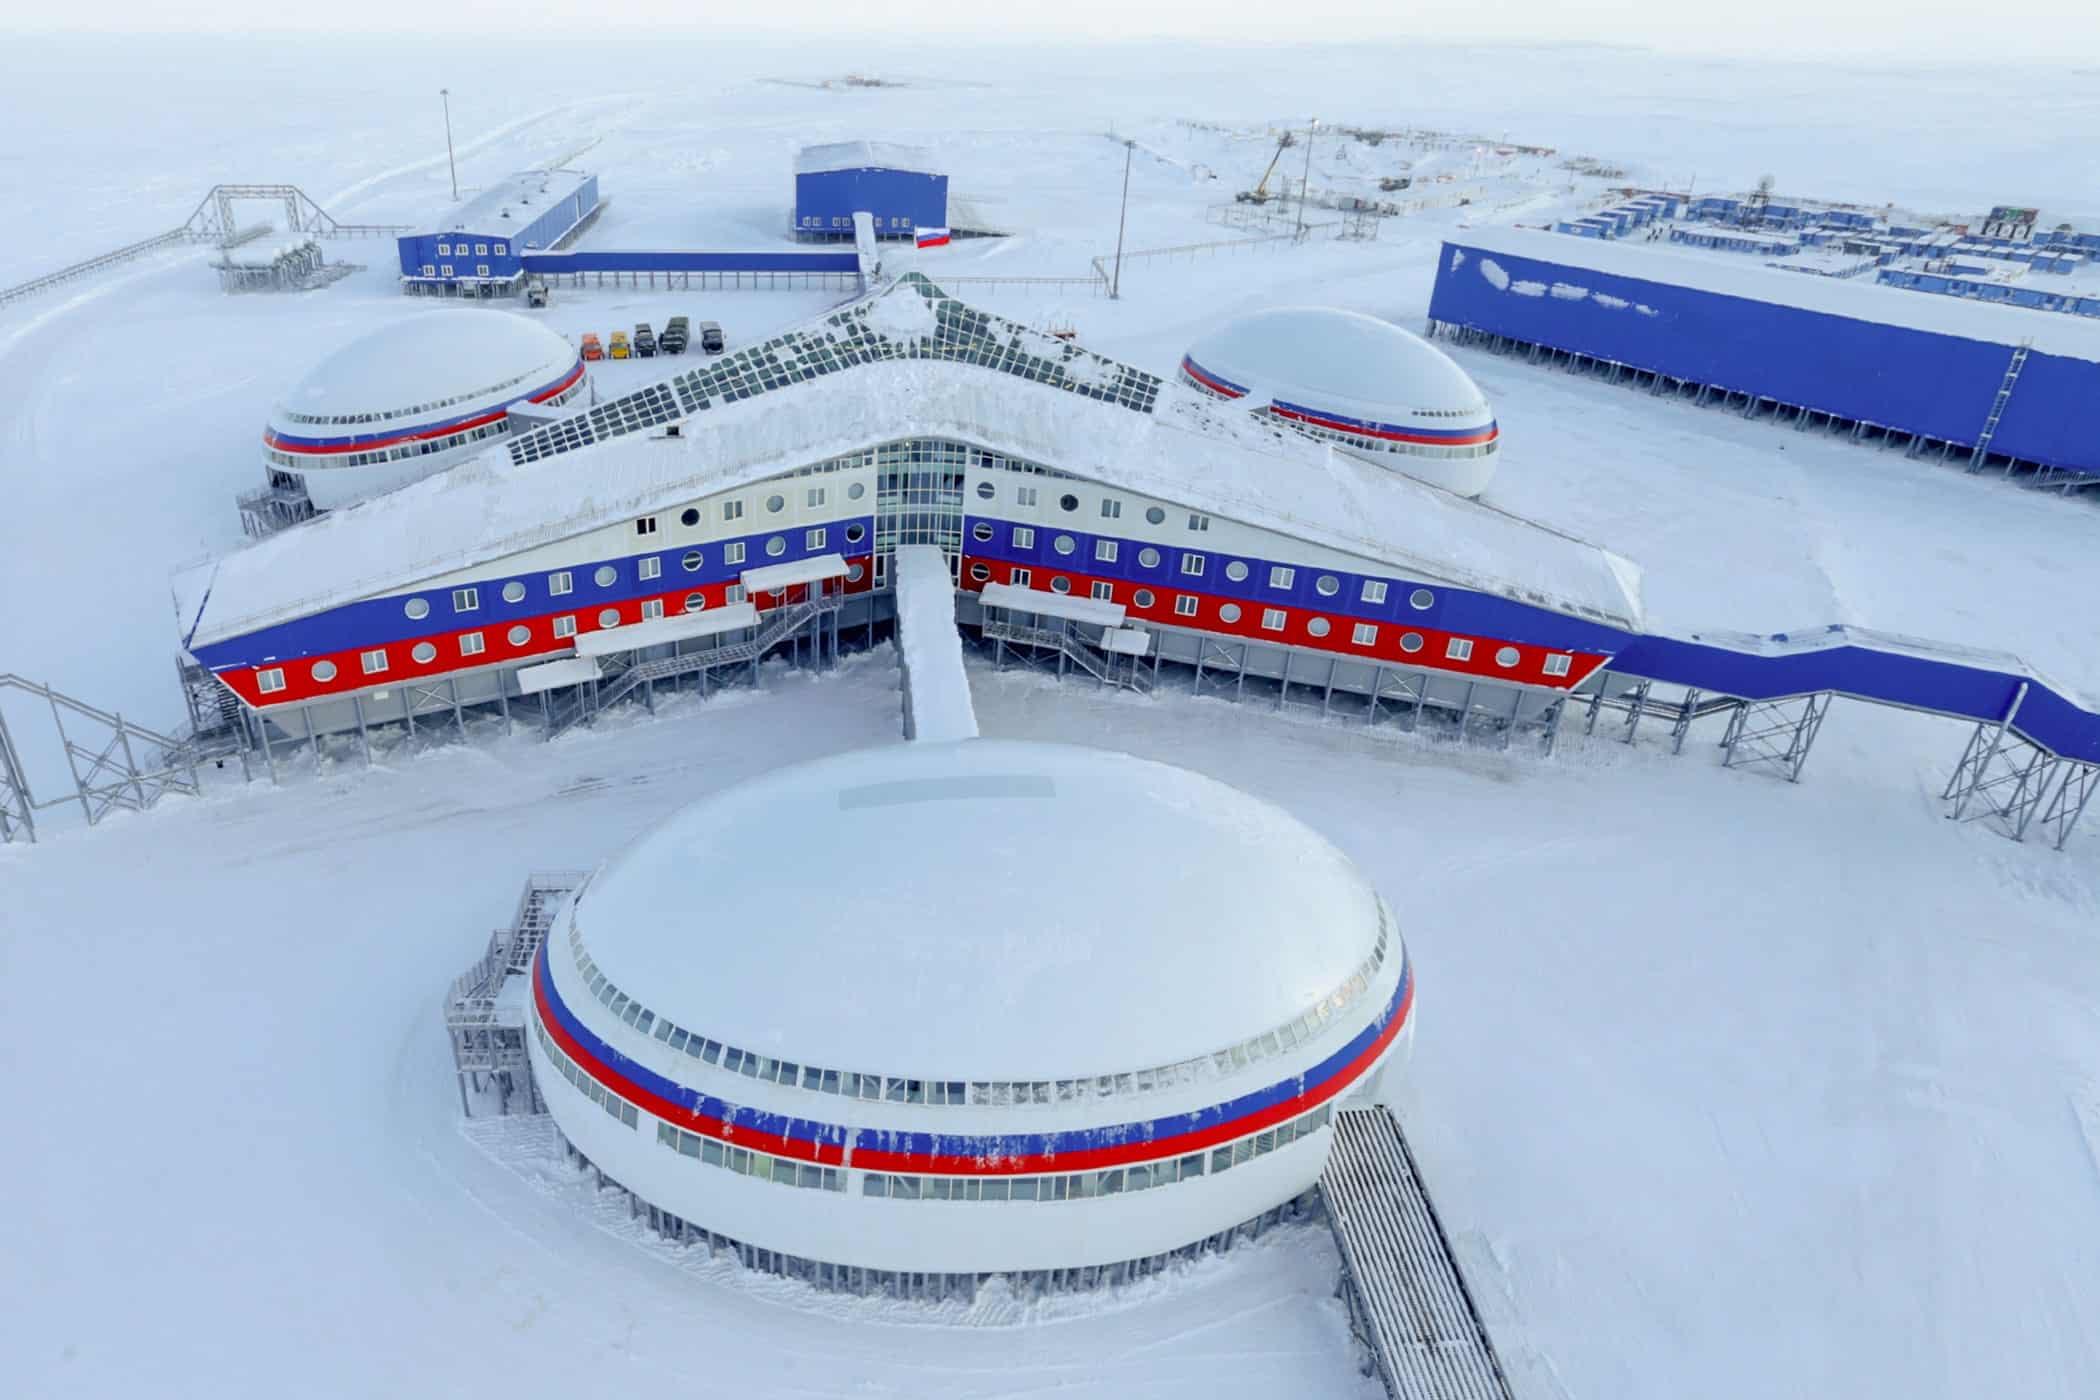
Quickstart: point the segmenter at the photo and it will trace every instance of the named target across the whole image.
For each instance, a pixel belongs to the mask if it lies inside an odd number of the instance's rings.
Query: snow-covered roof
[[[1212,1053],[1293,1020],[1351,976],[1376,950],[1380,918],[1373,890],[1336,847],[1281,809],[1194,772],[1111,752],[1061,745],[978,739],[950,744],[895,744],[784,768],[688,807],[611,860],[585,888],[574,913],[591,955],[608,978],[659,1016],[745,1048],[807,1064],[889,1066],[949,1079],[1050,1079],[1120,1073]]]
[[[1917,294],[1858,280],[1804,276],[1758,265],[1675,251],[1666,244],[1625,244],[1526,229],[1472,228],[1447,234],[1447,244],[1545,261],[1568,267],[1681,286],[1857,319],[2013,346],[2028,342],[2038,351],[2100,362],[2100,323],[2090,318],[1946,296]]]
[[[579,354],[562,336],[533,320],[509,312],[462,306],[412,310],[396,321],[344,345],[316,364],[271,411],[270,427],[295,436],[312,436],[316,426],[343,427],[457,417],[517,398],[520,386],[534,387],[574,366]]]
[[[1486,422],[1491,416],[1486,398],[1468,374],[1433,344],[1389,322],[1354,311],[1316,307],[1286,307],[1241,315],[1195,340],[1187,354],[1202,368],[1256,394],[1382,423],[1429,420],[1451,428]]]
[[[815,145],[803,148],[798,153],[795,164],[795,174],[810,174],[862,169],[889,169],[935,175],[943,173],[934,163],[931,154],[922,148],[879,141],[856,140],[845,142]]]
[[[1636,569],[1600,548],[1417,483],[1186,389],[941,297],[924,279],[909,278],[861,303],[632,395],[657,406],[614,401],[485,452],[443,474],[256,543],[175,579],[177,608],[199,644],[240,634],[760,480],[880,442],[917,435],[951,438],[1381,563],[1403,576],[1470,588],[1635,628],[1639,624]],[[622,425],[683,421],[676,438],[637,431],[603,440]],[[562,446],[565,434],[590,455],[587,464]]]
[[[516,172],[471,198],[439,221],[442,229],[495,234],[527,226],[549,207],[576,192],[590,177],[587,173],[563,169]]]
[[[938,546],[915,544],[897,547],[893,571],[897,620],[897,643],[901,664],[908,737],[924,742],[950,742],[978,737],[979,730],[965,666],[954,606],[955,590],[948,560]]]

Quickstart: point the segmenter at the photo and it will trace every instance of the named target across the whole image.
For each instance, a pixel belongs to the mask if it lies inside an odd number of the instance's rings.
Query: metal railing
[[[146,811],[171,792],[199,793],[198,764],[231,750],[208,735],[179,738],[152,730],[51,688],[12,674],[0,674],[0,693],[14,692],[46,703],[75,789],[71,796],[36,798],[4,714],[0,712],[0,844],[20,839],[36,841],[36,812],[77,802],[89,826],[117,810]],[[83,722],[88,728],[88,739],[79,737]]]

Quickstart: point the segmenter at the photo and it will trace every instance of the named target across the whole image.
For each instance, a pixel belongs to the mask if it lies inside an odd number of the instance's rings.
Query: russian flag
[[[950,243],[950,230],[946,226],[937,228],[916,228],[916,246],[921,249],[946,246]]]

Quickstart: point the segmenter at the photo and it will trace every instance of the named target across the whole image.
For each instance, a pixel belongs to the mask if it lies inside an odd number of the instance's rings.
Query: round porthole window
[[[1238,605],[1229,603],[1222,606],[1219,611],[1220,620],[1229,623],[1237,622],[1241,616],[1241,610]]]
[[[1057,553],[1064,555],[1069,555],[1073,553],[1076,547],[1076,543],[1072,536],[1060,534],[1053,540],[1053,546]]]
[[[784,508],[784,497],[776,494],[767,498],[766,507],[769,513],[777,513]]]
[[[1518,649],[1508,646],[1504,646],[1495,653],[1495,661],[1498,666],[1506,669],[1516,666],[1521,658]]]
[[[620,623],[621,619],[618,609],[608,608],[601,611],[597,618],[600,627],[606,629],[616,628]]]
[[[681,512],[680,519],[682,525],[689,528],[699,524],[700,514],[699,509],[688,507]]]
[[[1411,653],[1419,652],[1423,648],[1424,640],[1420,634],[1415,632],[1405,632],[1400,639],[1401,648],[1404,652]]]
[[[980,521],[972,527],[972,537],[981,542],[989,542],[993,536],[993,528],[990,524]]]
[[[1431,607],[1435,601],[1434,594],[1426,588],[1417,588],[1411,592],[1409,599],[1410,605],[1417,610],[1425,610]]]
[[[682,557],[681,565],[684,570],[689,572],[696,571],[702,567],[704,561],[703,552],[696,550],[686,552]]]
[[[1157,525],[1162,524],[1165,518],[1165,513],[1163,509],[1157,506],[1147,507],[1145,514],[1146,519],[1150,524]]]
[[[996,489],[993,483],[989,481],[981,481],[976,488],[976,493],[980,499],[989,500],[993,499],[996,493]]]
[[[849,565],[847,573],[847,578],[850,583],[859,583],[864,576],[864,568],[858,564]]]
[[[1078,499],[1075,495],[1067,493],[1061,496],[1059,503],[1061,509],[1067,512],[1077,511],[1079,503]]]
[[[848,499],[859,500],[865,495],[865,485],[857,481],[850,484],[847,489]]]
[[[521,581],[514,580],[505,583],[502,589],[502,597],[505,602],[514,603],[521,601],[526,595],[526,585]]]
[[[688,594],[684,600],[684,612],[689,613],[696,613],[705,609],[706,599],[704,593],[696,591]]]
[[[1160,564],[1161,556],[1157,549],[1148,546],[1140,550],[1139,561],[1144,568],[1156,568]]]
[[[1319,576],[1316,582],[1316,590],[1321,596],[1332,597],[1339,591],[1339,581],[1335,576],[1323,574]]]
[[[785,547],[784,537],[776,536],[768,539],[766,546],[766,552],[769,557],[778,557],[784,553]]]
[[[405,615],[412,620],[420,620],[426,617],[430,611],[428,600],[419,597],[415,597],[407,600],[404,606]]]
[[[507,634],[509,644],[513,646],[522,646],[530,642],[531,634],[529,627],[521,624],[511,627]]]
[[[323,660],[314,664],[311,669],[312,679],[317,682],[325,683],[333,681],[337,674],[337,666],[332,662]]]
[[[1133,596],[1133,605],[1140,609],[1148,609],[1154,606],[1155,596],[1150,590],[1138,589]]]
[[[866,531],[864,526],[858,523],[847,525],[845,536],[849,543],[857,543],[865,538]]]
[[[1243,581],[1249,576],[1249,567],[1243,562],[1234,560],[1228,563],[1226,570],[1227,578],[1233,581]]]
[[[1329,621],[1323,617],[1314,617],[1307,622],[1307,629],[1309,634],[1315,637],[1326,637],[1331,630]]]
[[[970,576],[972,580],[981,583],[988,581],[990,577],[990,571],[987,565],[980,563],[970,565]]]
[[[1070,583],[1068,579],[1062,576],[1052,578],[1052,590],[1059,594],[1067,594],[1070,590]]]
[[[434,660],[437,654],[435,646],[428,642],[420,642],[413,647],[411,655],[414,662],[426,664]]]
[[[610,565],[602,565],[594,572],[594,582],[601,587],[610,587],[616,582],[618,575],[616,569]]]

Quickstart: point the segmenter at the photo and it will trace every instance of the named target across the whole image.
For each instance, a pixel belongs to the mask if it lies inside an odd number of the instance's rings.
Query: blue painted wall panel
[[[853,212],[865,210],[875,218],[878,237],[910,237],[915,227],[947,227],[947,176],[878,168],[797,174],[795,224],[796,232],[851,237]]]
[[[847,252],[795,252],[663,250],[659,251],[588,250],[527,255],[523,260],[525,271],[542,274],[602,271],[615,272],[857,272],[858,254]]]

